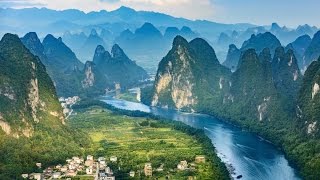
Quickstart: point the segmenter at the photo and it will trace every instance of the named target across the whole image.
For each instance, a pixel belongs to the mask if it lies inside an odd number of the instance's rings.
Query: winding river
[[[151,113],[162,117],[183,122],[193,127],[203,129],[205,130],[206,134],[212,141],[217,150],[217,154],[232,172],[232,177],[236,178],[237,176],[242,175],[241,179],[248,180],[291,180],[300,179],[294,168],[289,165],[283,153],[276,147],[256,135],[240,129],[211,116],[200,114],[180,112],[176,110],[171,110],[146,106],[145,104],[131,102],[123,100],[116,99],[110,96],[101,97],[101,100],[120,109],[133,110],[138,110]]]

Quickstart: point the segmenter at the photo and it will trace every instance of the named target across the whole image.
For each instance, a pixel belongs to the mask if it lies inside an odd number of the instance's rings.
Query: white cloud
[[[17,8],[29,7],[33,7],[44,6],[44,4],[42,4],[37,1],[33,0],[29,1],[25,0],[0,0],[0,7],[4,8],[8,8],[12,7]]]
[[[139,10],[148,10],[162,12],[179,17],[184,17],[192,19],[212,19],[216,14],[217,10],[214,5],[210,0],[121,0],[121,3]]]
[[[66,9],[79,9],[86,12],[92,11],[107,10],[112,10],[116,9],[121,6],[127,6],[133,8],[137,10],[141,10],[161,12],[175,16],[179,17],[183,17],[191,19],[212,19],[216,14],[217,10],[211,0],[10,0],[0,0],[0,5],[2,2],[6,2],[6,5],[11,2],[11,7],[21,8],[26,7],[45,7],[53,9],[61,10]]]

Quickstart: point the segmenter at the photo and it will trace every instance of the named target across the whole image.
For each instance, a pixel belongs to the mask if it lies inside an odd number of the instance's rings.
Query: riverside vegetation
[[[23,44],[17,35],[6,34],[0,42],[0,124],[1,128],[0,135],[0,179],[20,179],[21,175],[33,172],[43,172],[41,168],[37,167],[36,163],[41,163],[44,168],[50,166],[64,163],[66,159],[75,156],[83,157],[87,154],[106,156],[112,153],[116,154],[122,160],[121,169],[116,175],[121,177],[122,173],[131,169],[136,170],[140,164],[151,160],[155,167],[163,163],[165,174],[155,173],[155,176],[163,177],[168,174],[176,179],[189,176],[195,176],[205,179],[229,179],[228,173],[225,166],[216,155],[211,141],[205,136],[204,132],[179,123],[170,123],[140,112],[134,112],[120,111],[104,104],[94,103],[84,103],[74,106],[80,112],[70,120],[65,120],[53,83],[38,56],[34,56]],[[179,162],[185,160],[193,162],[196,155],[204,155],[207,159],[206,163],[196,166],[196,171],[179,172],[170,170],[175,168]],[[92,110],[91,106],[97,104],[110,110],[103,110],[99,108]],[[124,137],[133,138],[126,142]],[[91,109],[80,111],[81,107]],[[126,117],[117,113],[125,113]],[[138,116],[135,118],[131,118],[126,116]],[[131,129],[128,134],[124,131]],[[112,114],[111,110],[117,112]],[[130,154],[131,149],[135,150]]]
[[[295,165],[305,179],[318,179],[320,175],[320,130],[319,125],[320,113],[320,75],[320,67],[318,58],[320,53],[320,31],[312,37],[304,37],[282,48],[283,34],[293,33],[295,35],[313,34],[319,29],[306,25],[289,32],[274,23],[268,33],[263,27],[261,32],[259,26],[241,33],[252,37],[244,42],[242,47],[230,46],[226,64],[231,70],[221,65],[212,47],[200,37],[188,42],[185,38],[190,39],[197,35],[189,28],[184,26],[179,33],[177,28],[167,28],[165,33],[171,37],[165,43],[169,42],[177,35],[182,33],[184,38],[179,36],[174,40],[173,47],[165,58],[160,62],[154,87],[143,90],[142,101],[146,104],[214,115],[257,133],[270,140],[284,151],[291,163]],[[91,48],[90,59],[95,47],[94,60],[83,63],[65,43],[65,39],[55,37],[49,34],[41,42],[36,33],[29,33],[21,39],[17,35],[5,34],[0,43],[0,179],[15,179],[23,173],[41,170],[35,167],[35,162],[40,162],[45,166],[62,162],[73,155],[83,156],[87,152],[99,147],[93,137],[80,129],[85,127],[72,127],[64,118],[57,96],[70,96],[93,97],[114,89],[127,89],[148,81],[149,75],[123,52],[119,45],[113,45],[110,54],[107,50],[110,45],[98,42],[106,47],[90,42],[97,34],[92,26],[93,30],[87,40],[83,48]],[[156,51],[145,51],[150,48],[163,52],[167,49],[160,46],[165,42],[160,31],[150,23],[146,23],[133,34],[129,29],[122,32],[118,42],[123,47],[130,43],[133,51],[146,55],[149,63]],[[143,113],[120,111],[104,105],[99,106],[116,111],[110,114],[122,116],[118,113],[150,119],[158,119]],[[31,17],[23,13],[35,12],[38,25],[48,21],[48,17],[39,14],[47,9],[32,9],[22,12],[26,17]],[[18,10],[2,9],[4,17],[23,18]],[[205,21],[197,25],[197,30],[215,31],[214,24]],[[181,125],[172,125],[192,136],[203,133]],[[139,127],[152,128],[153,120],[144,120],[138,123]],[[206,150],[214,148],[205,139]],[[118,10],[141,14],[126,8],[122,8]],[[29,20],[24,20],[21,27],[30,25]],[[218,39],[222,42],[229,42],[224,40],[225,35]],[[217,160],[213,150],[211,159]],[[252,35],[255,31],[263,34]],[[52,11],[59,14],[65,11]],[[111,113],[105,110],[98,113]],[[40,34],[47,34],[47,29]],[[235,30],[234,37],[239,37]],[[31,28],[39,31],[39,27]],[[122,96],[124,100],[130,96]],[[281,41],[275,36],[282,37]]]
[[[317,179],[320,175],[320,148],[318,123],[319,119],[319,60],[312,63],[306,71],[304,77],[300,72],[297,59],[291,49],[286,51],[283,47],[273,48],[276,52],[271,52],[270,48],[259,47],[262,43],[257,39],[255,43],[259,52],[254,49],[245,50],[238,61],[235,73],[220,65],[213,49],[205,40],[197,38],[189,42],[177,35],[169,52],[160,62],[154,85],[142,90],[142,102],[149,105],[172,108],[193,112],[199,112],[215,116],[256,133],[269,140],[282,149],[292,164],[298,168],[302,176],[307,179]],[[276,38],[270,33],[265,33],[270,38],[264,38],[260,41]]]
[[[96,156],[117,156],[119,159],[117,164],[110,165],[115,169],[114,173],[117,178],[128,178],[130,171],[138,172],[143,169],[144,164],[148,162],[152,163],[154,170],[153,178],[159,178],[163,179],[167,176],[173,179],[185,179],[191,176],[200,179],[229,179],[229,174],[225,166],[215,154],[215,150],[210,139],[206,136],[202,130],[198,130],[179,122],[165,120],[147,113],[136,111],[130,111],[118,109],[99,101],[88,100],[90,101],[83,101],[73,107],[78,115],[73,115],[67,123],[75,129],[87,132],[92,140],[92,146],[86,151]],[[206,158],[206,162],[202,164],[196,164],[195,170],[181,171],[177,170],[177,166],[181,161],[185,160],[189,163],[194,164],[196,155],[204,155]],[[163,171],[157,171],[157,169],[163,165]],[[142,172],[137,178],[145,178]]]

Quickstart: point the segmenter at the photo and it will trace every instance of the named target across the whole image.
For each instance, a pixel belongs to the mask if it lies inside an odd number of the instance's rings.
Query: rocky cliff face
[[[82,76],[82,87],[86,92],[90,92],[90,95],[97,95],[104,94],[106,89],[111,87],[110,81],[106,77],[103,73],[100,72],[99,68],[95,63],[91,61],[88,61],[85,63],[85,67],[83,71],[81,72]]]
[[[58,100],[53,83],[46,71],[46,69],[38,57],[33,55],[23,44],[17,35],[10,34],[5,34],[0,42],[0,140],[0,168],[0,179],[17,179],[21,178],[21,174],[34,172],[35,164],[40,161],[45,167],[53,162],[62,162],[67,158],[77,154],[81,154],[86,142],[91,142],[82,133],[74,130],[64,124],[64,118],[61,106]]]
[[[307,49],[312,41],[309,35],[305,35],[298,37],[295,41],[287,45],[285,49],[286,49],[286,51],[290,49],[293,50],[294,54],[298,61],[299,68],[302,70],[304,70],[305,69],[303,64],[304,54]]]
[[[227,81],[229,77],[230,71],[220,65],[212,48],[207,42],[202,39],[195,39],[189,43],[185,39],[178,35],[174,40],[172,48],[159,64],[159,68],[156,77],[151,101],[151,105],[156,106],[170,107],[174,108],[194,110],[198,108],[198,102],[203,100],[206,98],[212,98],[210,103],[214,104],[218,102],[222,103],[223,98],[213,98],[215,96],[221,93],[223,93],[228,85]],[[205,94],[210,96],[204,96]]]
[[[82,91],[81,86],[80,74],[76,71],[83,68],[83,64],[79,61],[73,52],[62,42],[61,38],[56,38],[51,35],[47,35],[42,44],[36,34],[32,32],[25,35],[21,40],[25,46],[29,49],[32,54],[39,57],[42,63],[44,64],[49,75],[52,79],[57,89],[57,93],[61,96],[69,96],[78,95]]]
[[[320,135],[319,129],[320,109],[320,91],[319,87],[320,83],[320,57],[318,60],[311,63],[311,64],[306,71],[304,76],[303,79],[302,87],[299,93],[299,99],[297,109],[297,115],[300,120],[300,122],[301,126],[308,135],[315,136],[319,137]]]
[[[234,73],[220,64],[211,46],[203,40],[198,38],[193,40],[189,43],[179,35],[174,40],[172,49],[169,52],[160,62],[154,86],[147,98],[142,96],[143,102],[154,106],[158,106],[204,112],[218,114],[230,114],[241,119],[246,119],[264,121],[274,121],[278,119],[279,114],[289,115],[294,116],[298,90],[300,88],[302,75],[301,74],[295,57],[292,50],[285,52],[283,47],[280,47],[275,50],[275,55],[272,59],[270,48],[265,48],[261,50],[259,55],[254,48],[243,51],[240,60]],[[268,34],[263,36],[269,36]]]
[[[82,82],[83,89],[84,88],[88,88],[93,86],[95,81],[95,75],[93,71],[93,68],[94,64],[90,62],[86,62],[84,70],[85,78]]]
[[[8,135],[15,137],[25,136],[29,137],[32,136],[34,129],[34,124],[48,122],[49,118],[52,124],[64,124],[64,118],[58,101],[52,81],[48,75],[44,66],[39,59],[29,52],[16,35],[6,34],[0,42],[0,62],[1,66],[0,79],[0,125],[3,131]]]
[[[197,97],[192,93],[195,80],[191,68],[191,64],[195,63],[195,59],[191,53],[189,45],[187,41],[181,37],[178,37],[174,39],[173,48],[169,53],[160,63],[161,70],[158,70],[157,77],[156,75],[155,92],[152,101],[152,105],[155,106],[159,105],[164,106],[173,106],[178,109],[185,108],[191,108],[196,102]]]

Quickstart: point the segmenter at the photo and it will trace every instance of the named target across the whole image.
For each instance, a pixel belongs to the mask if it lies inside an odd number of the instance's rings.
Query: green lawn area
[[[138,102],[136,95],[137,94],[133,94],[127,91],[125,92],[120,93],[117,97],[119,99],[121,99],[133,102]]]
[[[119,161],[115,164],[108,164],[115,169],[119,169],[115,172],[117,177],[124,178],[132,169],[139,177],[139,171],[144,169],[144,163],[151,162],[154,170],[164,164],[163,172],[153,171],[153,178],[158,178],[163,179],[168,175],[172,179],[186,179],[190,176],[195,176],[199,179],[216,179],[213,170],[214,169],[212,161],[208,160],[203,164],[196,164],[196,169],[188,171],[178,171],[177,166],[180,161],[185,160],[189,163],[194,163],[195,156],[204,154],[205,150],[202,145],[194,137],[180,131],[174,129],[171,124],[144,118],[137,118],[114,114],[108,110],[96,107],[92,107],[82,111],[73,116],[68,120],[68,124],[72,127],[82,130],[88,133],[92,140],[92,148],[87,151],[96,157],[101,156],[108,158],[111,156],[117,156]],[[142,177],[144,177],[141,172]]]

